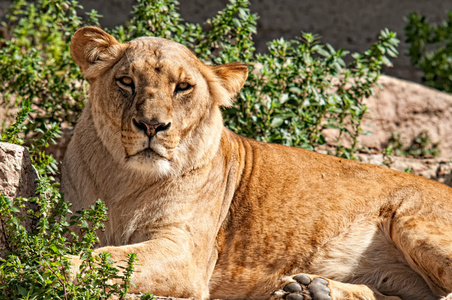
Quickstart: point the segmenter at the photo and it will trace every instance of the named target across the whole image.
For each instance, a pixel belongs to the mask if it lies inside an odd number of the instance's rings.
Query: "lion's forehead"
[[[142,37],[133,40],[128,43],[128,49],[127,53],[134,59],[153,59],[157,61],[165,59],[187,61],[197,60],[196,56],[186,47],[180,44],[163,38],[153,37]]]
[[[199,70],[201,63],[189,49],[182,45],[162,38],[150,37],[144,37],[133,40],[128,43],[128,48],[122,60],[123,64],[119,64],[118,72],[123,73],[131,73],[137,75],[139,74],[141,78],[153,77],[161,78],[167,76],[170,81],[186,80],[194,79]]]

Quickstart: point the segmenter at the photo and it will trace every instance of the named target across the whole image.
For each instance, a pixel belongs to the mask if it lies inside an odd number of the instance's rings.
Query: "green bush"
[[[84,25],[97,24],[98,15],[94,10],[83,18],[76,13],[82,9],[75,0],[15,0],[3,25],[3,34],[0,38],[0,93],[5,107],[12,108],[14,104],[20,108],[15,123],[2,129],[2,140],[19,144],[28,143],[33,162],[39,173],[38,196],[28,199],[0,199],[0,224],[4,229],[3,240],[6,247],[0,268],[0,299],[105,299],[115,294],[122,298],[127,293],[136,258],[134,254],[126,259],[127,265],[121,276],[107,255],[93,256],[93,248],[97,241],[96,234],[106,219],[106,209],[102,202],[76,215],[70,214],[70,204],[64,202],[52,177],[57,171],[57,162],[43,151],[58,133],[60,124],[73,126],[87,99],[87,84],[71,58],[68,45],[75,30]],[[382,31],[378,41],[362,53],[353,53],[346,64],[344,59],[350,53],[321,44],[316,36],[304,32],[299,40],[276,40],[269,43],[268,54],[257,54],[252,38],[256,31],[257,15],[250,13],[248,0],[231,0],[224,10],[202,24],[186,23],[177,12],[178,2],[173,0],[139,0],[128,23],[110,30],[121,42],[137,37],[149,35],[169,38],[188,46],[205,62],[219,64],[239,61],[247,64],[251,70],[248,81],[237,97],[235,106],[224,111],[225,124],[237,133],[264,141],[302,147],[314,150],[325,142],[324,129],[337,128],[336,155],[353,158],[366,107],[361,100],[371,95],[383,65],[390,65],[389,57],[397,56],[395,34],[386,30]],[[76,285],[68,279],[68,254],[81,254],[85,261],[85,270]],[[339,143],[342,136],[348,136],[352,142],[348,148]],[[109,285],[107,279],[122,279],[123,285]],[[80,228],[80,236],[71,230],[71,225]],[[26,228],[27,220],[31,220],[32,228]],[[146,293],[141,299],[151,299],[151,295]]]
[[[76,9],[81,7],[74,1],[50,0],[28,1],[22,0],[15,0],[11,6],[5,22],[2,21],[3,35],[0,39],[0,81],[0,92],[4,103],[9,103],[12,95],[16,103],[21,103],[25,100],[32,102],[37,108],[33,123],[27,123],[25,134],[31,133],[38,128],[45,130],[45,124],[55,122],[67,122],[74,124],[82,108],[87,95],[83,79],[77,66],[72,59],[69,49],[69,41],[74,32],[84,24],[97,24],[97,16],[95,12],[91,12],[88,19],[84,22],[77,14]]]
[[[424,16],[414,12],[408,15],[405,19],[407,23],[405,27],[406,41],[410,46],[408,54],[413,65],[421,70],[424,74],[421,80],[428,86],[447,92],[452,92],[452,10],[448,12],[448,19],[439,24],[429,24]]]
[[[382,66],[391,64],[385,55],[393,56],[397,54],[395,47],[398,41],[393,33],[386,30],[381,32],[379,40],[363,53],[354,53],[350,63],[346,64],[343,59],[349,52],[342,50],[335,51],[328,43],[324,46],[319,44],[316,37],[305,32],[301,39],[288,41],[281,39],[269,43],[269,54],[257,54],[253,62],[249,62],[253,69],[245,86],[239,96],[235,107],[226,111],[226,124],[235,131],[263,141],[301,147],[312,150],[325,143],[324,130],[330,128],[338,129],[335,155],[352,159],[357,147],[357,137],[362,131],[361,124],[367,108],[363,103],[363,99],[373,94],[373,88],[379,76]],[[351,146],[345,147],[339,143],[344,134],[352,141]]]

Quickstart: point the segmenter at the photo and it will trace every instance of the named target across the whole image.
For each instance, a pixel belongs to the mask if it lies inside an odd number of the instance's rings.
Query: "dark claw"
[[[297,283],[289,283],[282,289],[285,291],[291,293],[295,293],[300,292],[302,291],[302,287]]]
[[[328,283],[329,282],[322,278],[315,278],[311,284],[308,287],[312,295],[313,300],[332,300],[332,298],[330,295],[331,290],[327,287]]]
[[[304,296],[300,294],[290,294],[288,295],[287,295],[285,299],[288,300],[304,300]]]
[[[314,279],[313,282],[314,283],[318,283],[326,286],[328,285],[328,281],[322,278],[318,277]]]
[[[305,285],[306,286],[310,284],[311,282],[310,278],[306,275],[302,274],[300,275],[298,275],[293,278],[295,280],[301,284]]]
[[[332,297],[328,295],[322,294],[320,295],[312,295],[312,300],[332,300]]]

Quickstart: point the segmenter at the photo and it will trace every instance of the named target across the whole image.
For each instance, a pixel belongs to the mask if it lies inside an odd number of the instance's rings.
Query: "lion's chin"
[[[173,169],[170,162],[171,158],[168,158],[160,154],[149,148],[147,148],[133,155],[126,157],[126,165],[132,169],[138,170],[147,173],[151,173],[158,177],[165,177],[173,173]]]

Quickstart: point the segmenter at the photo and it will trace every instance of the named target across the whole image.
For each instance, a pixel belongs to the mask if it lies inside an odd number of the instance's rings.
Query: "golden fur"
[[[180,297],[244,299],[288,298],[325,299],[452,299],[452,263],[452,189],[430,180],[380,167],[284,146],[262,143],[236,135],[223,127],[220,107],[231,105],[231,99],[240,89],[247,77],[247,67],[237,63],[218,66],[204,65],[184,46],[161,38],[145,37],[122,44],[98,28],[86,27],[76,32],[70,45],[73,57],[91,83],[90,99],[78,123],[64,161],[62,187],[65,197],[77,210],[101,199],[108,205],[110,219],[100,237],[102,247],[96,251],[109,251],[117,262],[130,252],[137,252],[140,264],[133,278],[137,291]]]

